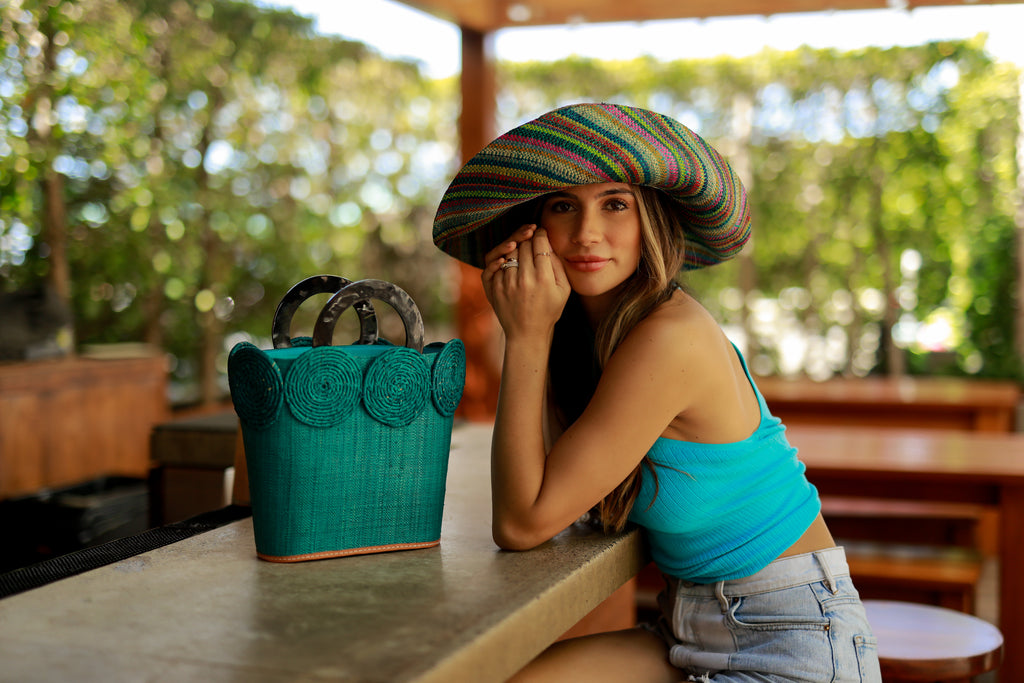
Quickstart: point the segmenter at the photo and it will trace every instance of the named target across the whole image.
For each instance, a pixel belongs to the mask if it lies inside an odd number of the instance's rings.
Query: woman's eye
[[[613,199],[606,203],[606,208],[612,211],[623,211],[629,208],[628,204],[624,201],[620,199]]]
[[[548,203],[547,210],[554,213],[563,213],[569,211],[572,207],[569,202],[562,200],[558,200]]]

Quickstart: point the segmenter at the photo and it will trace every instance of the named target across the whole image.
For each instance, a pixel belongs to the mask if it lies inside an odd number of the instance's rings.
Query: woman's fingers
[[[551,251],[551,246],[545,230],[542,228],[536,230],[532,239],[532,246],[533,256],[543,258],[553,258],[554,256]]]
[[[489,253],[481,277],[486,294],[490,300],[494,288],[497,283],[507,283],[515,277],[519,266],[518,253],[520,251],[518,243],[510,241]]]
[[[551,271],[555,276],[556,282],[561,282],[564,278],[564,270],[557,256],[553,251],[546,232],[543,228],[539,228],[535,233],[531,241],[533,259],[537,268],[546,270],[545,266],[550,266]]]
[[[515,243],[514,249],[505,253],[497,258],[492,263],[497,272],[503,272],[518,279],[522,277],[530,280],[547,279],[551,273],[554,277],[555,282],[561,284],[564,280],[564,268],[553,251],[546,230],[529,224],[513,235],[522,239]]]
[[[501,259],[506,259],[516,251],[520,243],[531,238],[537,226],[530,224],[522,226],[503,242],[485,254],[485,264],[490,264],[496,260]]]
[[[485,255],[485,263],[487,267],[494,263],[494,262],[505,258],[510,254],[515,251],[518,245],[517,241],[510,240],[500,244]]]
[[[533,255],[532,238],[521,242],[516,255],[520,269],[524,272],[532,276],[534,263]]]
[[[525,224],[518,229],[513,235],[513,239],[520,241],[524,241],[530,239],[536,231],[537,227],[535,224]]]
[[[565,282],[564,270],[561,263],[553,252],[546,231],[533,224],[523,226],[511,235],[509,239],[488,252],[482,278],[489,291],[499,284],[503,287],[513,286],[520,287],[534,282],[553,281],[559,287]]]

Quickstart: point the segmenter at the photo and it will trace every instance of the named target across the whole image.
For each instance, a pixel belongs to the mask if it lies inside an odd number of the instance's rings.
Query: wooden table
[[[799,450],[801,460],[806,463],[808,476],[823,494],[868,496],[906,500],[956,501],[995,505],[999,514],[999,624],[1005,639],[1005,657],[1000,673],[1000,680],[1009,682],[1024,681],[1024,587],[1019,578],[1024,556],[1024,434],[987,434],[957,431],[874,429],[806,426],[788,428],[789,439]]]
[[[490,538],[489,425],[457,427],[453,438],[441,543],[437,548],[292,564],[275,564],[256,559],[251,518],[89,572],[0,600],[0,681],[202,681],[212,683],[244,680],[259,683],[307,680],[385,683],[408,681],[485,683],[505,680],[639,571],[643,548],[637,531],[608,536],[575,526],[533,551],[518,553],[499,551]]]
[[[805,378],[787,379],[776,377],[759,377],[756,381],[773,413],[787,425],[808,424],[954,429],[981,431],[1009,432],[1014,430],[1018,404],[1021,398],[1020,386],[1013,382],[931,377],[901,377],[836,378],[823,382],[816,382]]]

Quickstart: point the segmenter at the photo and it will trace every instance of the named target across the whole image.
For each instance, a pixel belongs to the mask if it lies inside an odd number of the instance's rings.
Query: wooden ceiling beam
[[[485,33],[507,28],[588,23],[635,22],[689,18],[705,18],[725,16],[769,16],[779,14],[828,11],[882,9],[894,5],[910,9],[922,7],[991,4],[1019,4],[1019,0],[987,0],[976,2],[968,0],[628,0],[400,0],[405,4],[460,26]]]

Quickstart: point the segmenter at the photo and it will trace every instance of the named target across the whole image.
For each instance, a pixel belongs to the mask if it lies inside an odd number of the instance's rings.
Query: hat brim
[[[482,268],[485,255],[523,223],[532,221],[519,209],[532,200],[568,187],[597,183],[621,182],[658,188],[676,202],[686,243],[685,269],[709,266],[733,258],[750,236],[750,217],[746,191],[727,161],[698,135],[675,120],[652,111],[613,104],[577,104],[553,110],[498,137],[465,164],[444,193],[434,220],[433,237],[436,246],[457,259]]]

